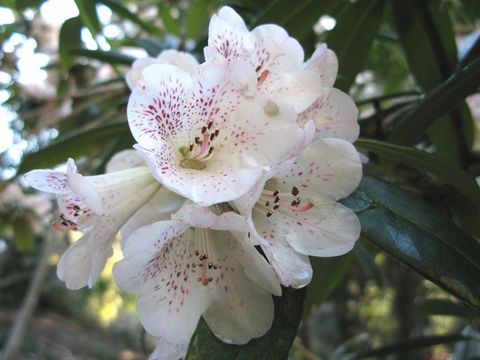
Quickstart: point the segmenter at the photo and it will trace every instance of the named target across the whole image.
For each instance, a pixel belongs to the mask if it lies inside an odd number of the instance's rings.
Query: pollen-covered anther
[[[309,201],[303,204],[302,203],[302,199],[298,196],[300,193],[299,189],[295,186],[293,186],[290,193],[281,193],[277,190],[271,191],[265,189],[263,190],[259,200],[263,203],[266,208],[266,217],[271,217],[275,211],[282,207],[283,208],[288,209],[295,212],[301,212],[306,211],[312,208],[313,204]],[[273,207],[270,207],[271,201],[273,201]]]
[[[194,143],[190,144],[188,148],[189,152],[186,160],[191,160],[206,161],[210,159],[212,155],[214,150],[213,141],[219,136],[220,132],[219,128],[214,128],[213,125],[214,125],[213,121],[209,121],[206,126],[203,126],[200,131],[201,135],[194,138]]]

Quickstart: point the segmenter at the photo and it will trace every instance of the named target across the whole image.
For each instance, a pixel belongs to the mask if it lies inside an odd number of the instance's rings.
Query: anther
[[[278,189],[277,191],[276,189],[273,193],[273,196],[277,196],[279,193]]]
[[[266,201],[265,204],[265,206],[268,206],[266,207],[270,206],[270,202],[268,201]]]
[[[219,133],[219,129],[217,129],[219,128],[215,129],[215,133],[214,131],[215,137],[218,137]]]
[[[273,210],[275,210],[279,208],[281,206],[279,204],[275,204],[273,207]]]
[[[209,150],[208,153],[208,155],[211,155],[214,149],[213,145]]]
[[[280,201],[280,197],[278,196],[276,196],[274,200],[274,203],[278,203]]]
[[[201,134],[203,134],[207,131],[207,127],[205,126],[203,126],[201,130]]]
[[[211,128],[213,125],[213,121],[209,121],[207,125],[208,129],[212,129]]]
[[[272,216],[273,215],[273,211],[268,211],[266,215],[268,217]]]
[[[297,187],[295,186],[293,186],[291,192],[291,193],[293,196],[297,196],[299,193],[299,191]]]

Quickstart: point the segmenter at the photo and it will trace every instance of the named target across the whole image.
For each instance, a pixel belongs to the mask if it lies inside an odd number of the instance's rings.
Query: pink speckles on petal
[[[24,175],[29,185],[33,187],[38,190],[50,193],[59,194],[65,194],[71,191],[69,187],[66,174],[51,170],[34,170]]]

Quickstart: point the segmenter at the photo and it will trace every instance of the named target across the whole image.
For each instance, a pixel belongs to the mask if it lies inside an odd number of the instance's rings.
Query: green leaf
[[[448,8],[438,0],[396,0],[392,2],[395,25],[410,68],[419,85],[426,91],[430,91],[444,81],[453,73],[457,66],[457,52],[455,40],[455,36],[448,12]],[[473,123],[471,117],[464,112],[455,111],[447,116],[432,116],[429,126],[428,133],[430,140],[434,144],[438,154],[453,162],[460,160],[468,154],[473,138]],[[417,140],[421,137],[426,128],[414,135]],[[461,103],[459,99],[455,105]]]
[[[424,299],[426,300],[416,302],[415,307],[416,312],[427,316],[432,315],[452,316],[461,317],[467,319],[472,319],[477,317],[477,313],[470,308],[463,305],[459,303],[456,303],[446,299]]]
[[[425,130],[439,117],[447,113],[457,106],[462,103],[464,98],[475,91],[480,85],[480,59],[477,60],[454,74],[443,83],[438,86],[432,91],[415,106],[398,119],[398,124],[392,133],[389,140],[395,143],[412,145],[418,142],[421,138]]]
[[[339,74],[335,86],[347,93],[354,81],[357,74],[361,70],[365,63],[380,23],[386,1],[370,0],[359,0],[347,7],[345,11],[339,14],[335,28],[328,34],[327,41],[328,46],[337,54],[339,65]]]
[[[312,306],[322,304],[323,302],[340,283],[351,267],[354,257],[352,252],[345,255],[337,257],[329,258],[310,257],[310,261],[313,269],[313,278],[308,286],[304,306],[304,315],[308,314]]]
[[[271,2],[262,15],[257,18],[255,22],[258,25],[268,23],[274,23],[285,28],[291,36],[302,42],[313,30],[314,25],[322,15],[332,12],[347,2],[340,0],[324,0],[320,1],[314,0],[303,0],[299,1],[283,0],[277,0]]]
[[[480,308],[480,286],[477,280],[480,276],[480,245],[455,225],[452,220],[439,211],[422,200],[396,186],[371,177],[364,177],[358,189],[348,198],[341,201],[357,213],[362,226],[362,236],[372,243],[434,283],[474,307]]]
[[[19,216],[15,218],[13,226],[15,239],[14,244],[17,251],[22,252],[31,251],[35,249],[35,236],[31,222],[31,220],[26,216]]]
[[[141,28],[151,35],[160,35],[161,31],[152,24],[146,22],[141,19],[135,14],[131,12],[119,2],[114,0],[98,0],[97,2],[102,4],[108,7],[111,11],[115,13],[122,18],[127,19],[136,24]]]
[[[120,137],[129,137],[131,136],[126,122],[108,124],[98,127],[73,133],[58,140],[44,148],[36,152],[25,155],[21,164],[18,169],[18,173],[24,173],[30,170],[38,168],[49,168],[65,161],[70,157],[76,157],[82,155],[91,153],[96,150],[110,140]]]
[[[383,288],[383,281],[381,272],[374,259],[369,249],[365,246],[363,242],[367,240],[361,238],[355,245],[353,252],[357,261],[360,263],[365,270],[372,278],[376,284],[379,288]]]
[[[70,52],[71,50],[76,48],[78,49],[82,47],[81,34],[82,24],[79,17],[75,17],[66,20],[63,24],[60,30],[59,37],[59,56],[62,67],[66,70],[73,64],[73,58]]]
[[[252,340],[244,346],[225,344],[212,333],[203,319],[199,323],[190,343],[188,351],[186,356],[186,360],[202,360],[206,359],[213,360],[248,360],[252,359],[261,360],[278,360],[287,359],[290,347],[296,335],[302,312],[302,307],[305,294],[305,290],[295,290],[291,288],[283,288],[283,295],[280,297],[274,297],[275,309],[275,315],[272,327],[265,335],[257,339]]]
[[[120,53],[116,51],[104,51],[98,50],[78,49],[74,49],[70,51],[70,55],[71,54],[79,56],[83,56],[89,58],[94,59],[111,64],[127,65],[131,65],[135,59],[134,57]]]
[[[94,36],[101,32],[101,27],[96,9],[96,1],[92,0],[74,0],[79,10],[79,14],[82,21],[85,26],[89,29],[90,33]]]
[[[204,0],[202,1],[195,1],[188,10],[185,19],[185,36],[188,38],[198,39],[202,34],[206,33],[207,26],[209,17],[209,11],[216,5],[211,1]]]
[[[426,336],[416,337],[393,343],[380,347],[360,352],[350,359],[360,359],[368,357],[379,357],[383,359],[389,354],[405,352],[411,350],[425,348],[437,345],[469,340],[471,337],[459,334],[448,334],[450,335],[432,336]]]
[[[456,166],[437,156],[432,155],[416,148],[400,146],[380,141],[364,139],[360,139],[354,144],[360,148],[365,149],[378,155],[379,156],[393,161],[400,162],[413,167],[421,172],[433,175],[440,180],[452,186],[473,202],[480,204],[480,189],[475,180]]]
[[[175,35],[179,35],[180,31],[179,32],[179,27],[178,20],[173,18],[170,13],[171,10],[169,4],[158,3],[158,15],[161,19],[164,27],[164,30],[169,33]]]

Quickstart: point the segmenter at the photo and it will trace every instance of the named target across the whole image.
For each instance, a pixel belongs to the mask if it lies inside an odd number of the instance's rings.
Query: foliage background
[[[186,358],[343,359],[373,358],[414,359],[472,359],[480,357],[477,328],[480,303],[480,194],[478,183],[480,172],[480,87],[480,2],[473,0],[230,0],[153,1],[83,0],[67,1],[3,0],[0,5],[0,348],[6,349],[17,339],[19,359],[144,359],[155,343],[141,329],[134,313],[134,299],[120,292],[114,285],[109,267],[92,291],[67,292],[55,276],[54,267],[59,256],[76,235],[61,238],[49,231],[50,200],[26,189],[19,175],[31,169],[62,165],[69,156],[76,158],[85,174],[103,173],[106,162],[116,152],[134,144],[126,124],[125,109],[129,93],[122,76],[136,57],[154,56],[167,47],[191,51],[201,60],[209,17],[219,6],[229,4],[240,12],[250,26],[269,22],[281,25],[302,43],[308,58],[318,42],[326,42],[338,55],[340,66],[336,87],[350,93],[360,108],[361,137],[355,145],[368,157],[363,184],[345,203],[357,212],[362,222],[362,235],[353,252],[338,258],[312,259],[316,275],[306,291],[288,291],[277,303],[275,326],[267,336],[244,347],[230,347],[217,342],[201,322]],[[19,328],[14,315],[24,315],[24,328]]]

